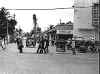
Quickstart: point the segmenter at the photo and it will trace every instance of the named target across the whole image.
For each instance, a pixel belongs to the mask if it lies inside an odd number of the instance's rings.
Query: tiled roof
[[[73,30],[73,25],[57,25],[56,28],[56,30]]]

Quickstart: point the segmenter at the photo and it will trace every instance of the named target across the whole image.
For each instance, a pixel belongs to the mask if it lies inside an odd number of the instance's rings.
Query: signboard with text
[[[73,25],[72,24],[68,25],[70,24],[59,24],[61,25],[57,25],[56,28],[56,35],[57,33],[56,40],[56,51],[59,52],[65,52],[65,44],[66,44],[65,40],[69,39],[67,38],[72,38],[73,36]]]
[[[57,25],[56,28],[56,30],[73,30],[73,25]]]
[[[57,34],[73,34],[73,30],[57,30]]]
[[[73,25],[58,25],[56,26],[57,34],[73,34]]]

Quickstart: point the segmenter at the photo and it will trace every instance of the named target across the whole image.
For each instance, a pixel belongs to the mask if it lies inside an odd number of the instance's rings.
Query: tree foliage
[[[49,25],[49,29],[53,29],[54,27],[54,25]]]
[[[37,27],[36,29],[36,33],[41,33],[41,27]],[[33,28],[30,33],[33,34],[35,34],[35,32]]]
[[[37,27],[37,32],[41,32],[41,28],[39,27]]]
[[[11,18],[9,20],[9,17],[11,17],[8,11],[3,7],[2,7],[0,11],[0,36],[2,37],[6,37],[7,35],[7,28],[8,30],[8,34],[10,34],[10,35],[14,33],[15,27],[15,26],[17,23],[17,21],[15,19]]]

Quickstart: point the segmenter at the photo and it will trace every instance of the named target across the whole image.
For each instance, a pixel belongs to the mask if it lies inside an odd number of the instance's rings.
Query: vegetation
[[[10,36],[11,35],[14,33],[15,27],[17,23],[17,21],[16,20],[11,17],[13,16],[10,16],[10,14],[3,6],[0,10],[0,37],[5,38],[7,36],[7,32]]]

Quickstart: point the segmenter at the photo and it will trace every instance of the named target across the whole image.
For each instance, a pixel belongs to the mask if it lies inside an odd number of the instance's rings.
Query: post
[[[8,20],[7,22],[7,45],[8,43]]]
[[[100,31],[99,28],[100,30],[100,25],[99,21],[97,21],[98,23],[98,42],[100,39]],[[99,11],[97,12],[99,13]],[[97,15],[99,16],[99,14]],[[99,9],[98,8],[98,10],[99,10]]]
[[[99,18],[100,14],[99,9],[100,3],[97,10],[98,12],[97,16],[98,14],[98,41],[100,41],[100,22],[99,24],[100,16]]]

